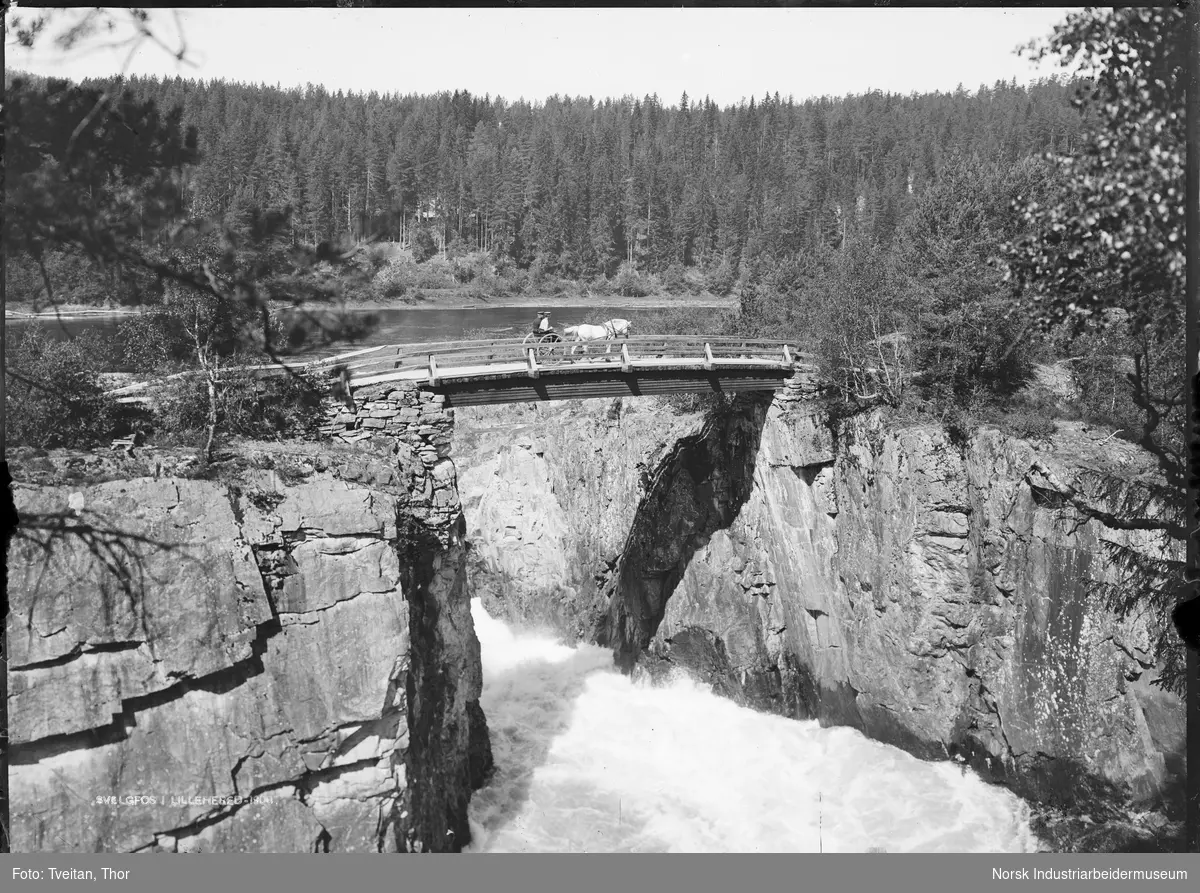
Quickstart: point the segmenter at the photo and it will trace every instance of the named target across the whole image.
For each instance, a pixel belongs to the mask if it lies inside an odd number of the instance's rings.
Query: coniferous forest
[[[905,96],[881,92],[800,100],[771,93],[722,108],[706,98],[549,98],[535,103],[457,92],[432,95],[362,94],[146,77],[69,84],[10,75],[11,118],[31,141],[9,188],[7,300],[157,306],[162,311],[123,325],[114,343],[88,347],[102,365],[149,371],[236,349],[234,309],[265,320],[265,312],[214,291],[210,345],[187,335],[167,282],[208,289],[219,266],[227,286],[275,299],[331,292],[316,260],[357,257],[334,283],[342,297],[416,300],[411,286],[466,286],[466,296],[564,294],[707,293],[735,298],[733,312],[663,314],[658,329],[787,338],[815,356],[842,400],[855,404],[879,400],[965,427],[1000,411],[1025,434],[1048,430],[1044,407],[1022,407],[1020,396],[1037,363],[1068,359],[1101,383],[1082,396],[1087,410],[1134,432],[1146,410],[1126,388],[1112,354],[1154,356],[1141,387],[1149,395],[1174,386],[1164,361],[1178,349],[1174,342],[1133,344],[1121,326],[1047,329],[1021,301],[1005,258],[1036,226],[1030,210],[1068,194],[1064,160],[1086,154],[1099,137],[1098,106],[1083,99],[1089,83],[1058,78]],[[120,107],[103,118],[86,159],[74,148],[79,120],[102,97],[120,97]],[[209,239],[182,249],[163,234],[201,220]],[[1154,424],[1141,440],[1176,453],[1180,444],[1174,425]],[[353,251],[367,241],[398,244],[404,254]],[[64,200],[39,211],[51,182]],[[20,356],[50,356],[34,342]],[[305,274],[290,260],[308,251]],[[276,330],[277,346],[295,334]]]
[[[1069,83],[1051,79],[1026,87],[1003,83],[950,93],[903,96],[880,93],[799,101],[773,94],[724,108],[685,94],[670,105],[656,96],[600,100],[554,96],[535,104],[456,92],[429,96],[331,93],[318,86],[290,90],[225,83],[131,78],[125,84],[135,98],[182,110],[182,125],[197,128],[202,160],[182,173],[186,211],[195,216],[219,215],[235,227],[251,209],[291,208],[290,237],[310,243],[369,233],[411,245],[415,232],[426,228],[437,242],[482,250],[568,278],[614,274],[623,261],[657,274],[675,264],[705,268],[725,262],[735,269],[746,254],[792,255],[819,246],[864,238],[887,243],[922,191],[937,179],[948,157],[961,153],[1006,166],[1045,151],[1072,151],[1080,126]]]

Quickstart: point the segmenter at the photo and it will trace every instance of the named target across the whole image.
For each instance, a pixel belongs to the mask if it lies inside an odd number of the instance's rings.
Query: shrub
[[[456,285],[449,263],[443,258],[437,257],[430,260],[413,271],[414,281],[411,283],[421,288],[448,288]]]
[[[460,260],[468,255],[469,251],[468,244],[460,237],[458,233],[452,231],[445,252],[447,259],[454,261]]]
[[[473,278],[467,289],[468,296],[478,299],[484,299],[496,295],[504,295],[505,282],[487,272]]]
[[[474,265],[467,262],[460,257],[451,258],[450,268],[451,274],[456,282],[460,284],[467,284],[476,278],[477,271]]]
[[[606,276],[602,274],[598,274],[586,282],[589,293],[599,296],[607,296],[612,294],[613,290],[612,284]]]
[[[420,227],[412,238],[412,255],[416,263],[422,264],[437,253],[437,244],[430,230],[426,227]]]
[[[44,448],[82,448],[94,446],[111,437],[117,425],[119,403],[105,397],[97,372],[97,360],[81,339],[57,340],[51,338],[43,327],[35,323],[25,330],[14,348],[9,348],[6,365],[6,395],[5,404],[8,444]]]
[[[624,297],[644,297],[650,295],[653,290],[653,284],[648,278],[639,273],[633,265],[626,262],[619,270],[614,283],[615,292]]]
[[[998,427],[1022,439],[1033,439],[1049,437],[1056,432],[1056,424],[1052,419],[1041,413],[1024,410],[1017,410],[1005,414]]]
[[[371,284],[377,295],[387,298],[395,299],[404,296],[411,286],[414,272],[414,266],[409,261],[399,261],[389,264],[376,272]]]
[[[728,263],[724,262],[717,267],[709,271],[704,278],[705,289],[714,295],[725,296],[729,295],[733,290],[736,280],[733,269]]]
[[[123,369],[134,372],[148,372],[159,371],[182,363],[194,357],[194,347],[180,321],[162,310],[155,311],[123,321],[118,325],[115,339],[117,356],[113,358]]]
[[[368,275],[374,276],[389,265],[389,259],[393,252],[392,246],[379,244],[370,246],[363,256],[363,264]]]
[[[684,284],[688,293],[692,295],[699,295],[705,291],[705,279],[703,273],[699,270],[695,268],[685,268],[684,277]]]
[[[707,392],[693,392],[666,395],[661,398],[664,405],[676,414],[693,413],[708,413],[723,409],[729,405],[727,396],[721,393]]]
[[[407,284],[401,279],[392,278],[385,282],[380,289],[380,293],[384,298],[394,299],[403,297],[407,291]]]
[[[665,271],[662,278],[664,288],[667,293],[674,295],[682,294],[688,290],[688,284],[685,273],[684,267],[678,263],[672,263]]]
[[[323,418],[322,393],[315,383],[303,377],[282,374],[264,378],[243,370],[232,369],[222,374],[218,387],[217,414],[217,433],[260,440],[277,440],[312,435]],[[158,416],[161,426],[172,438],[199,439],[205,435],[209,417],[208,383],[204,376],[198,374],[179,379],[166,387],[160,396]]]
[[[732,324],[729,315],[722,311],[678,307],[668,308],[641,313],[632,321],[636,333],[640,332],[660,335],[690,335],[694,336],[727,334]]]

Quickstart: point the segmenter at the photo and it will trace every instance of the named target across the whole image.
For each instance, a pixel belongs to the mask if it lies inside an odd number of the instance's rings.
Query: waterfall
[[[795,721],[742,708],[683,677],[657,687],[616,673],[609,650],[590,645],[567,646],[544,634],[516,631],[488,615],[476,599],[471,606],[482,649],[484,689],[481,701],[487,717],[497,769],[492,781],[472,797],[470,816],[475,852],[961,852],[1020,852],[1037,850],[1026,804],[1010,792],[986,783],[952,762],[925,762],[847,728],[820,728],[816,722]]]

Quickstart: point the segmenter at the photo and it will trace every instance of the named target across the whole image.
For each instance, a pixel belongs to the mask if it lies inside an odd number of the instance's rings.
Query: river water
[[[658,312],[657,308],[644,306],[636,308],[616,306],[555,308],[550,297],[542,308],[514,307],[430,309],[426,308],[393,308],[352,312],[356,314],[371,314],[378,323],[364,338],[353,343],[343,342],[316,353],[330,354],[362,346],[401,343],[421,343],[477,337],[520,337],[534,327],[539,309],[549,310],[556,329],[583,322],[597,324],[614,317],[630,319],[636,327],[639,320]],[[103,336],[112,336],[128,315],[66,317],[41,321],[47,333],[56,338],[67,338],[86,331],[94,331]],[[9,338],[18,337],[31,321],[16,318],[5,321]],[[720,310],[696,308],[691,312],[701,314],[718,314]]]
[[[850,730],[770,716],[742,708],[683,678],[661,688],[633,681],[613,670],[611,652],[592,645],[566,646],[547,635],[517,631],[488,615],[477,599],[471,606],[482,649],[484,688],[481,703],[487,716],[497,770],[489,785],[473,795],[470,810],[474,852],[860,852],[1024,852],[1037,850],[1025,802],[950,762],[925,762]]]

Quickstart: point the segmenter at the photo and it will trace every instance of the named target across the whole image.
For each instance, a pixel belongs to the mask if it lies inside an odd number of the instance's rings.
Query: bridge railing
[[[728,336],[633,336],[626,338],[585,342],[554,342],[549,356],[542,352],[546,343],[527,342],[522,338],[396,344],[371,347],[306,362],[238,367],[238,371],[270,376],[297,372],[319,375],[343,368],[349,372],[352,381],[392,375],[410,377],[419,372],[435,381],[442,374],[476,367],[521,365],[535,375],[545,368],[567,368],[578,365],[614,364],[626,369],[644,361],[694,363],[710,369],[729,361],[753,361],[785,366],[811,363],[810,355],[796,351],[788,342],[780,340],[746,339]],[[124,403],[142,401],[157,384],[199,372],[183,372],[152,382],[136,383],[107,392]]]
[[[811,358],[784,341],[727,337],[698,338],[693,336],[634,336],[610,341],[558,342],[551,347],[553,365],[609,362],[627,365],[643,360],[690,361],[715,365],[722,360],[753,360],[788,365],[809,362]],[[508,364],[531,364],[530,350],[534,366],[546,359],[545,345],[517,339],[496,339],[488,341],[462,341],[393,345],[348,353],[305,364],[304,368],[312,373],[339,365],[348,370],[353,378],[371,377],[389,373],[415,372],[432,368],[444,371],[469,367]]]

